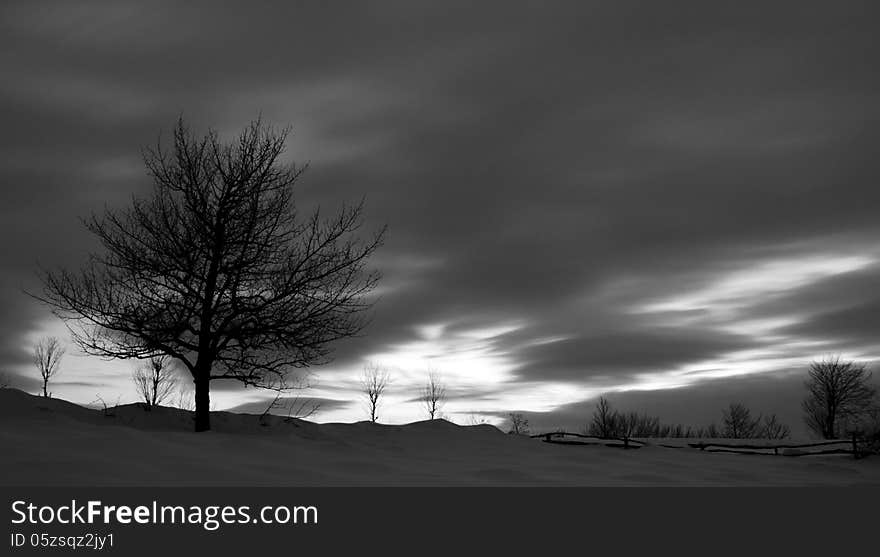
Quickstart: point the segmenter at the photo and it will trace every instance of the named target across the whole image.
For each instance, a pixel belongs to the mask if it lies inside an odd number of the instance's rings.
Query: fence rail
[[[796,456],[847,454],[860,458],[873,453],[862,445],[868,440],[855,434],[850,439],[797,444],[787,443],[762,444],[746,443],[739,444],[718,442],[697,442],[684,445],[657,444],[657,446],[675,449],[683,449],[692,448],[707,452],[720,452],[742,454],[767,455],[771,453],[754,451],[773,451],[772,455]],[[531,438],[541,438],[543,442],[566,445],[599,445],[627,449],[636,449],[645,446],[648,442],[626,437],[604,437],[561,431],[555,431],[530,435]],[[838,447],[815,451],[807,451],[802,449],[837,446]],[[593,441],[569,440],[565,438],[588,439]],[[841,444],[848,448],[840,448]]]
[[[839,454],[848,454],[856,458],[867,456],[872,452],[862,445],[867,440],[854,433],[850,439],[798,444],[785,443],[771,444],[737,444],[708,442],[688,443],[689,447],[696,448],[702,451],[711,452],[721,452],[741,454],[770,454],[754,451],[773,451],[773,455],[779,455],[782,449],[782,456],[809,456]],[[838,448],[815,451],[809,451],[801,450],[819,447],[830,447],[835,446],[840,447],[842,444],[849,448]]]
[[[561,431],[543,433],[530,435],[531,438],[542,438],[543,442],[550,443],[568,445],[604,445],[609,447],[613,447],[627,449],[637,449],[647,444],[642,441],[625,437],[602,437],[576,433]],[[572,437],[582,439],[591,439],[595,441],[586,441],[566,440],[565,437]]]

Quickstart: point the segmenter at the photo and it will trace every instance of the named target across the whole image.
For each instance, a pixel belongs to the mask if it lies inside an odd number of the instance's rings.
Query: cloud
[[[381,355],[419,368],[446,355],[470,354],[470,364],[447,357],[450,375],[471,390],[475,404],[488,397],[507,405],[528,386],[558,401],[529,398],[531,407],[548,407],[624,384],[673,384],[696,369],[770,371],[814,352],[842,347],[866,356],[876,350],[872,278],[876,273],[880,169],[875,156],[878,111],[873,20],[857,8],[802,4],[797,11],[762,5],[759,17],[747,7],[591,4],[517,5],[470,5],[466,11],[413,2],[349,6],[344,12],[317,2],[274,7],[239,4],[219,12],[209,3],[115,3],[112,8],[57,2],[38,8],[29,3],[5,3],[0,31],[5,79],[0,88],[0,113],[11,132],[0,138],[0,175],[5,197],[0,213],[4,258],[0,263],[0,358],[14,366],[26,364],[26,336],[46,327],[46,313],[17,290],[35,287],[34,264],[75,265],[94,244],[76,220],[106,203],[116,207],[150,186],[138,159],[140,146],[154,143],[182,112],[196,128],[232,133],[260,112],[269,122],[294,125],[287,157],[313,163],[296,189],[300,206],[333,208],[367,194],[368,226],[389,225],[388,241],[374,263],[385,273],[372,324],[364,337],[338,344],[335,364],[315,370],[332,385],[347,386],[365,358]],[[466,333],[511,325],[517,329],[474,341]],[[242,396],[237,387],[216,385],[226,395]],[[742,354],[759,355],[751,366]]]
[[[800,404],[806,393],[803,383],[806,378],[806,367],[781,372],[741,377],[710,380],[697,385],[681,389],[618,392],[605,394],[614,409],[626,412],[637,412],[659,417],[663,424],[682,424],[686,426],[705,427],[711,423],[720,424],[722,420],[722,413],[731,403],[742,402],[749,407],[754,416],[776,414],[782,423],[790,426],[794,436],[806,437],[809,433],[803,422]],[[567,405],[550,412],[538,413],[526,412],[534,433],[563,428],[568,431],[581,432],[588,423],[595,409],[597,398]]]
[[[351,402],[344,400],[340,400],[315,397],[280,397],[277,402],[277,406],[271,410],[272,414],[284,416],[288,416],[288,411],[292,409],[295,415],[297,411],[308,412],[313,408],[318,408],[310,418],[320,417],[321,411],[328,411],[347,406]],[[248,414],[262,414],[274,400],[274,395],[268,396],[242,403],[224,410],[230,412]]]

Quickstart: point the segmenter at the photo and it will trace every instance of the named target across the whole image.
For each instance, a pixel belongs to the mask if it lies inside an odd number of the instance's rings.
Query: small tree
[[[194,395],[194,390],[191,383],[179,383],[174,394],[174,399],[173,406],[181,410],[189,412],[194,412],[196,407]]]
[[[750,411],[743,403],[731,403],[727,410],[723,410],[723,436],[729,438],[747,439],[756,437],[759,431],[761,418],[753,419]]]
[[[429,420],[434,420],[440,410],[445,403],[446,397],[446,388],[439,375],[436,371],[429,372],[427,381],[422,391],[422,401],[429,416]]]
[[[619,417],[616,411],[612,410],[610,403],[605,397],[600,397],[588,428],[588,433],[597,437],[604,438],[615,437],[617,432]]]
[[[368,408],[371,422],[376,423],[378,420],[378,410],[380,399],[384,393],[390,381],[390,375],[387,370],[377,364],[372,363],[368,363],[364,368],[361,386],[361,391],[367,400]]]
[[[145,408],[149,410],[161,404],[175,392],[177,384],[176,377],[169,357],[165,355],[158,355],[149,359],[146,363],[135,370],[132,377],[137,392],[144,401]]]
[[[774,440],[790,438],[790,429],[787,425],[780,423],[775,413],[768,416],[765,416],[762,424],[760,433],[763,438]]]
[[[60,361],[65,352],[64,348],[56,337],[47,337],[40,340],[35,346],[33,360],[40,373],[43,384],[42,391],[44,397],[48,398],[52,395],[48,390],[48,386],[50,379],[57,375],[60,369]]]
[[[509,434],[528,435],[529,433],[529,423],[527,418],[521,413],[509,413],[510,425]]]
[[[721,433],[718,427],[715,423],[710,423],[705,429],[699,437],[717,438],[721,437]]]
[[[802,404],[806,424],[815,433],[827,439],[836,438],[841,436],[843,424],[854,422],[868,413],[877,392],[869,383],[872,374],[867,369],[865,365],[851,361],[841,361],[838,357],[812,362],[809,371],[809,378],[805,383],[808,393]]]

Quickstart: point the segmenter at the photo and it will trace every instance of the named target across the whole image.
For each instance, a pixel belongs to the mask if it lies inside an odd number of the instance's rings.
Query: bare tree
[[[137,392],[144,401],[147,411],[161,404],[175,392],[177,380],[173,369],[170,365],[172,361],[170,357],[164,354],[152,357],[143,365],[137,368],[133,373],[132,377]]]
[[[277,390],[274,396],[259,417],[259,423],[264,426],[268,425],[268,416],[275,410],[284,406],[284,402],[281,397],[283,391]]]
[[[790,429],[787,425],[780,423],[775,413],[768,416],[765,416],[762,424],[760,433],[762,437],[773,440],[790,438]]]
[[[293,187],[304,169],[280,162],[289,130],[278,131],[255,120],[232,143],[223,143],[214,130],[198,138],[179,120],[169,150],[159,145],[144,151],[145,164],[154,183],[151,197],[134,199],[130,207],[123,210],[108,209],[85,222],[104,248],[79,271],[43,271],[43,294],[33,296],[47,303],[71,327],[76,341],[87,353],[110,358],[148,358],[160,351],[176,359],[192,374],[195,390],[195,431],[210,430],[210,383],[215,380],[236,380],[250,386],[267,387],[291,371],[329,362],[332,342],[358,334],[366,324],[366,314],[379,275],[366,269],[368,259],[382,243],[384,228],[364,241],[357,237],[362,224],[363,201],[326,218],[317,210],[301,219],[293,204]]]
[[[702,435],[698,435],[701,437],[716,438],[722,437],[721,432],[718,427],[715,423],[710,423],[705,429]]]
[[[509,434],[528,435],[529,433],[529,423],[527,418],[521,413],[509,413],[510,425]]]
[[[842,361],[837,357],[812,362],[809,371],[809,378],[805,383],[808,393],[802,404],[807,426],[815,433],[827,439],[840,437],[844,425],[853,423],[868,412],[877,392],[869,383],[872,374],[867,369],[865,365],[851,361]]]
[[[376,423],[378,420],[378,410],[380,399],[384,393],[390,381],[390,375],[386,369],[375,363],[367,363],[364,369],[361,386],[361,392],[366,397],[371,422]]]
[[[304,398],[297,396],[287,402],[288,413],[284,421],[289,422],[296,420],[303,420],[308,418],[317,413],[321,407],[320,403],[308,398]]]
[[[189,412],[193,412],[196,409],[193,389],[190,383],[180,383],[177,387],[174,398],[173,406],[179,409]]]
[[[633,437],[660,437],[661,426],[659,417],[646,415],[646,413],[630,412],[626,414],[618,414],[616,421],[618,425],[616,434],[622,437],[628,438]],[[668,432],[672,428],[667,426],[664,431]]]
[[[467,420],[467,425],[471,426],[486,425],[491,425],[490,421],[486,418],[482,416],[479,416],[475,414],[470,414]]]
[[[750,410],[743,403],[731,403],[727,409],[723,411],[723,436],[729,438],[747,439],[756,437],[759,431],[761,418],[752,418]]]
[[[600,397],[590,423],[587,429],[588,434],[603,438],[607,438],[616,437],[619,418],[616,411],[612,410],[609,400],[604,397]]]
[[[60,362],[65,352],[64,348],[57,337],[47,337],[42,339],[35,345],[33,359],[35,365],[40,372],[43,383],[42,391],[44,397],[48,398],[52,395],[48,390],[48,386],[50,379],[57,375],[60,369]]]
[[[286,409],[287,413],[284,421],[289,423],[296,419],[304,419],[316,413],[320,407],[320,404],[313,401],[296,396],[292,398],[283,397],[283,393],[293,390],[300,390],[309,388],[310,384],[302,380],[298,380],[294,385],[289,385],[283,382],[279,382],[271,387],[275,394],[259,417],[259,421],[261,425],[268,425],[268,416],[278,410],[282,410]]]
[[[116,411],[119,405],[120,397],[118,397],[115,403],[111,408],[105,400],[101,395],[96,395],[96,399],[89,404],[95,404],[100,403],[102,410],[103,416],[106,418],[111,418],[116,416]]]
[[[430,371],[425,386],[423,387],[421,400],[424,404],[430,420],[434,420],[440,410],[445,403],[446,397],[446,387],[437,371]]]

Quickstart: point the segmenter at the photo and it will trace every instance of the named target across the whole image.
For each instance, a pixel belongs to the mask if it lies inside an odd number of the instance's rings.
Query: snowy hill
[[[403,425],[353,424],[320,424],[271,416],[262,421],[257,415],[213,412],[211,433],[193,434],[191,413],[172,408],[158,408],[148,412],[139,405],[127,405],[105,411],[82,407],[62,400],[41,398],[12,389],[0,389],[0,485],[149,485],[322,486],[349,485],[731,485],[880,485],[880,457],[855,460],[846,456],[787,457],[707,453],[689,449],[674,449],[652,445],[629,451],[601,446],[563,446],[505,434],[490,425],[460,426],[441,420]]]

